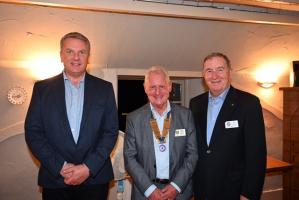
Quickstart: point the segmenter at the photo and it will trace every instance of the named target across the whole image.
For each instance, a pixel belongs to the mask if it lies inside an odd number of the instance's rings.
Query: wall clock
[[[21,87],[17,86],[15,87],[13,87],[8,90],[7,97],[9,102],[15,105],[20,105],[24,103],[27,97],[27,93],[25,89]]]

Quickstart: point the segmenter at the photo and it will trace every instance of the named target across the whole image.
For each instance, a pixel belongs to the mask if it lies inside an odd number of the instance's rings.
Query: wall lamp
[[[275,82],[257,82],[258,85],[263,88],[267,89],[272,87],[277,83]]]

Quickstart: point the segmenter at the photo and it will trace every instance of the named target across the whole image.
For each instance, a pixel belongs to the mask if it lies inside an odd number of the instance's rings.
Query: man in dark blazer
[[[60,43],[61,47],[60,57],[64,67],[63,73],[51,78],[41,81],[35,83],[31,101],[25,121],[25,138],[28,145],[33,154],[40,162],[40,166],[38,178],[38,184],[43,188],[42,195],[44,200],[81,200],[85,199],[92,200],[106,199],[108,192],[108,183],[113,177],[113,173],[110,158],[110,154],[116,141],[118,132],[118,123],[115,99],[112,84],[88,74],[86,69],[90,52],[90,41],[83,35],[76,32],[65,34]]]
[[[194,176],[194,192],[196,200],[244,200],[248,199],[252,200],[260,199],[261,194],[263,187],[266,164],[266,152],[265,131],[261,105],[257,97],[246,92],[236,89],[230,85],[231,81],[231,68],[229,59],[224,54],[218,53],[212,53],[205,58],[203,64],[203,76],[209,91],[193,98],[190,102],[190,108],[193,113],[197,134],[198,148],[199,158]]]
[[[126,131],[124,143],[124,148],[125,166],[133,181],[132,199],[137,200],[141,200],[145,199],[156,200],[168,199],[185,200],[191,199],[192,195],[192,177],[197,161],[197,148],[194,123],[191,111],[188,109],[178,105],[169,103],[168,99],[171,88],[171,83],[167,72],[163,67],[155,66],[149,69],[146,74],[144,84],[144,88],[150,102],[127,116]]]

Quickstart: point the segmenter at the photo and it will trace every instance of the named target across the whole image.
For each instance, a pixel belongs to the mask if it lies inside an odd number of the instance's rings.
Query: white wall
[[[0,54],[0,67],[14,68],[19,67],[24,68],[29,78],[35,79],[29,74],[33,66],[47,70],[59,64],[59,46],[58,42],[65,33],[72,31],[79,31],[85,34],[90,38],[92,45],[92,54],[90,62],[91,70],[108,69],[145,69],[152,65],[163,65],[172,71],[192,71],[199,74],[201,61],[205,55],[213,51],[220,51],[226,54],[231,58],[234,70],[233,84],[239,88],[255,94],[260,97],[264,106],[282,119],[282,94],[277,88],[284,86],[289,86],[289,71],[293,60],[299,59],[299,49],[297,42],[299,35],[299,26],[289,26],[226,22],[202,20],[183,19],[160,17],[120,14],[85,10],[77,10],[8,4],[0,3],[0,30],[1,36],[0,41],[2,50]],[[257,87],[255,73],[265,65],[273,62],[273,68],[279,68],[278,83],[274,88],[266,91]],[[284,20],[285,16],[274,16]],[[264,19],[271,19],[270,14]],[[151,4],[152,9],[156,7]]]

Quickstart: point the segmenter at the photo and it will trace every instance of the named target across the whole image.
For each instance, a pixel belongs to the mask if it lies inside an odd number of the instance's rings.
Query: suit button
[[[206,152],[206,154],[211,154],[212,152],[209,148]]]

